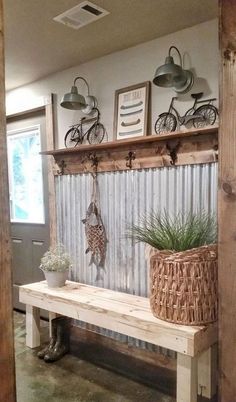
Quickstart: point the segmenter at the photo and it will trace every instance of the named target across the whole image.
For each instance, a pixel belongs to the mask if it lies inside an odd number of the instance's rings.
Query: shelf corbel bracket
[[[57,174],[60,175],[64,175],[64,170],[66,166],[66,164],[64,160],[61,160],[58,164],[59,169],[57,170]]]
[[[135,160],[136,156],[135,157],[135,152],[131,151],[130,151],[126,157],[127,158],[125,158],[127,162],[126,161],[126,166],[131,169],[132,169],[132,161]]]
[[[178,142],[168,142],[166,143],[166,147],[168,151],[168,155],[169,155],[171,159],[170,164],[174,167],[178,159],[178,157],[177,153],[180,147],[180,141],[176,141]]]

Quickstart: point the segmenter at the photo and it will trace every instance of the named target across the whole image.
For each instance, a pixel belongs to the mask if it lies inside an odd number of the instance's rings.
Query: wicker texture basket
[[[209,245],[182,252],[174,253],[170,251],[157,251],[155,255],[151,257],[150,264],[151,293],[150,298],[151,309],[154,316],[169,322],[187,325],[201,325],[216,321],[217,319],[217,245]]]

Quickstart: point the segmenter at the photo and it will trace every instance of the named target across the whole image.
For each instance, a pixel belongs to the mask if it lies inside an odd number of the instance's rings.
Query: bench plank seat
[[[188,388],[188,395],[191,395],[191,402],[194,402],[192,395],[197,388],[196,379],[196,363],[195,358],[207,350],[210,350],[211,346],[217,342],[217,324],[215,323],[207,326],[195,327],[174,324],[155,318],[151,312],[148,298],[141,297],[111,290],[87,285],[75,282],[67,281],[65,286],[61,288],[48,288],[47,283],[44,281],[20,286],[20,301],[28,306],[27,311],[31,318],[27,320],[28,324],[26,341],[28,346],[33,347],[39,346],[38,327],[38,322],[39,318],[38,309],[42,308],[52,313],[60,314],[66,316],[76,319],[154,344],[177,352],[180,356],[178,357],[180,378],[182,375],[182,371],[189,371],[189,378],[191,378],[191,390]],[[190,396],[185,395],[185,385],[184,390],[184,402],[188,402]],[[179,388],[178,401],[182,401],[182,394]],[[187,367],[182,367],[182,363],[188,361]],[[181,358],[181,355],[185,355],[186,359]],[[191,369],[194,365],[194,371]]]

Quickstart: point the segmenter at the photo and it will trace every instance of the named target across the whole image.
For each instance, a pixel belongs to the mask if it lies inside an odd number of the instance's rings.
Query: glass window
[[[7,138],[8,144],[9,185],[10,193],[10,204],[11,220],[12,222],[35,223],[45,223],[44,214],[43,189],[42,162],[39,152],[41,151],[40,134],[40,126],[35,126],[26,129],[14,131],[10,131]]]

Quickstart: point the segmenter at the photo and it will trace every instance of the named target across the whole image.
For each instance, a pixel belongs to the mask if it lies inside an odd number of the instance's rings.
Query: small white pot
[[[56,271],[45,271],[43,270],[48,286],[49,287],[51,288],[62,287],[65,285],[65,282],[68,277],[68,273],[69,271],[58,272]]]

